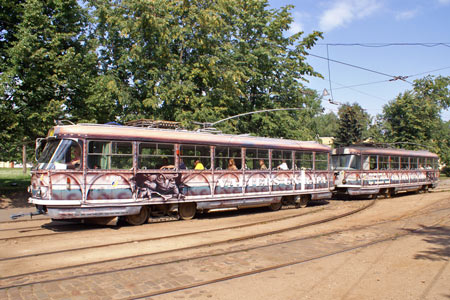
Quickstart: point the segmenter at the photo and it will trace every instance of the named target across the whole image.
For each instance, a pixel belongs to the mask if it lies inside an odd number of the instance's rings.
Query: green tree
[[[445,122],[441,121],[440,124],[438,131],[439,133],[436,138],[436,141],[438,149],[438,153],[440,157],[441,163],[447,165],[445,166],[450,166],[450,125],[450,121]],[[450,171],[450,167],[448,169],[449,173]]]
[[[439,114],[439,109],[434,101],[420,101],[413,92],[407,91],[396,98],[383,108],[385,136],[386,140],[391,143],[404,143],[404,147],[413,149],[424,148],[420,145],[429,145],[438,129],[440,119]]]
[[[413,90],[401,94],[394,100],[384,106],[381,124],[381,131],[386,142],[398,144],[403,148],[416,149],[427,149],[439,154],[441,161],[448,164],[450,155],[449,138],[449,122],[443,122],[440,115],[443,109],[448,109],[450,102],[450,77],[444,77],[440,76],[436,77],[429,76],[415,81]]]
[[[362,108],[359,104],[355,103],[353,105],[345,104],[340,107],[338,113],[339,119],[338,123],[338,127],[334,143],[337,146],[345,146],[357,143],[361,143],[364,139],[368,137],[368,129],[370,122],[370,117]]]
[[[337,115],[332,112],[329,113],[321,115],[319,115],[313,118],[311,126],[313,131],[314,132],[316,136],[325,137],[332,137],[336,136],[338,129],[338,122],[339,120]]]
[[[32,143],[36,137],[44,136],[57,119],[68,118],[77,120],[77,116],[84,114],[85,100],[91,84],[92,78],[96,76],[96,54],[92,49],[88,35],[89,26],[87,12],[76,0],[30,0],[16,3],[20,8],[13,6],[5,7],[10,10],[4,14],[11,15],[17,10],[22,13],[22,18],[17,18],[17,23],[11,30],[6,31],[10,42],[6,48],[1,50],[6,53],[3,72],[1,78],[1,93],[0,112],[8,112],[2,125],[4,129],[1,138],[2,149],[11,149],[13,153],[1,153],[2,159],[6,156],[13,156],[17,159],[21,156],[21,152],[17,150],[17,146],[23,142]]]
[[[285,107],[307,107],[304,111],[253,115],[221,124],[221,129],[227,132],[255,133],[261,135],[292,137],[311,136],[311,131],[304,127],[305,119],[309,120],[321,109],[316,93],[305,89],[302,83],[304,75],[320,76],[304,61],[308,51],[322,35],[318,31],[302,39],[301,32],[287,38],[285,34],[293,20],[287,7],[276,10],[268,9],[267,1],[218,0],[214,1],[197,0],[187,1],[166,0],[146,1],[126,0],[120,1],[104,0],[91,2],[96,20],[97,37],[100,42],[101,77],[89,102],[95,106],[103,106],[96,111],[112,112],[121,121],[143,118],[150,118],[180,121],[185,126],[192,126],[192,121],[212,122],[234,115],[255,110]]]
[[[439,147],[437,142],[441,137],[443,127],[440,115],[441,111],[448,108],[450,103],[450,77],[433,77],[430,76],[414,81],[414,89],[399,95],[395,100],[384,106],[383,111],[383,129],[386,140],[393,143],[409,143],[409,146],[404,146],[415,149],[424,147],[419,145],[426,145],[432,150],[439,151]]]

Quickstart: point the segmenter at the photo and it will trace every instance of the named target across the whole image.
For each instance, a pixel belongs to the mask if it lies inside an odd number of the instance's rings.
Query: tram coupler
[[[15,220],[19,218],[24,217],[29,215],[31,220],[34,217],[32,216],[41,215],[42,215],[46,213],[43,206],[37,206],[35,212],[25,213],[13,214],[9,217],[13,220]]]

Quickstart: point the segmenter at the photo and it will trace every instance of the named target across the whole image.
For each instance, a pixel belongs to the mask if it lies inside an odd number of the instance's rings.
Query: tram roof
[[[332,155],[341,154],[358,154],[373,155],[377,155],[406,156],[423,157],[434,158],[438,158],[438,155],[428,151],[424,150],[410,150],[390,148],[367,147],[363,146],[349,146],[345,147],[341,147],[333,150]]]
[[[331,147],[312,141],[303,141],[249,136],[245,135],[215,134],[203,132],[198,132],[183,130],[175,130],[137,127],[120,125],[81,124],[75,125],[63,125],[55,126],[49,135],[62,138],[84,138],[97,139],[120,140],[132,140],[152,142],[171,143],[194,144],[230,146],[239,146],[249,148],[283,149],[296,150],[306,150],[331,152]]]

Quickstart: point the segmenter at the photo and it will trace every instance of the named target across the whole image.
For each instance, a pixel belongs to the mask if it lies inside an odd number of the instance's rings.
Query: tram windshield
[[[42,152],[38,158],[36,169],[45,170],[50,170],[79,169],[81,166],[81,153],[82,153],[80,145],[76,142],[72,140],[65,140],[51,139],[53,140],[48,140]]]
[[[333,169],[338,170],[359,170],[361,167],[361,157],[357,155],[335,155],[333,156],[332,157],[332,165]]]

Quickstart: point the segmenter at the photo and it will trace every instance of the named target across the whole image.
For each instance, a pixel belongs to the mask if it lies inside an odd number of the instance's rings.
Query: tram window
[[[361,164],[361,157],[360,155],[350,154],[347,154],[343,155],[333,155],[332,160],[333,168],[337,170],[360,170]],[[317,159],[317,155],[321,154],[320,153],[316,154],[316,161]],[[367,158],[366,156],[366,160],[367,162]],[[317,170],[317,165],[316,168]]]
[[[437,159],[433,159],[433,169],[438,170],[439,168],[439,163]]]
[[[418,159],[415,157],[411,157],[409,158],[410,160],[410,169],[414,169],[412,170],[418,169]]]
[[[370,156],[370,170],[376,170],[378,169],[377,156]]]
[[[406,170],[409,169],[409,158],[407,157],[401,157],[401,168],[402,170]]]
[[[379,170],[385,170],[389,169],[389,157],[387,156],[379,156],[379,160],[378,164],[379,166]]]
[[[432,169],[433,164],[432,159],[433,158],[426,158],[425,161],[425,169]]]
[[[231,170],[233,169],[230,164],[230,160],[235,162],[234,163],[234,164],[239,171],[242,167],[242,163],[241,148],[235,147],[223,147],[219,146],[215,148],[215,160],[214,162],[216,171],[217,170],[225,170],[229,169]]]
[[[195,169],[195,163],[198,159],[206,170],[211,168],[210,147],[201,145],[180,145],[180,158],[185,165],[187,169]]]
[[[418,160],[419,162],[418,169],[424,169],[425,167],[425,158],[419,158]]]
[[[59,170],[72,169],[80,169],[82,166],[82,143],[71,140],[49,140],[46,144],[41,155],[38,160],[37,169],[55,169]]]
[[[363,156],[362,167],[363,170],[370,170],[370,156]]]
[[[295,164],[297,169],[312,169],[313,165],[312,154],[311,152],[296,152],[295,155]]]
[[[272,169],[277,170],[288,170],[292,168],[292,151],[286,150],[273,150],[272,153]]]
[[[133,165],[132,144],[129,142],[116,142],[94,141],[90,141],[88,148],[88,167],[91,169],[131,169]]]
[[[174,154],[174,144],[145,143],[139,143],[138,160],[138,168],[143,169],[153,169],[170,168],[174,168],[175,161]]]
[[[246,155],[245,164],[247,169],[254,170],[267,170],[268,162],[269,162],[268,157],[268,150],[262,149],[246,149]]]
[[[315,158],[315,170],[327,170],[328,168],[328,154],[326,153],[316,153]]]
[[[391,156],[390,159],[390,169],[396,170],[400,169],[400,158],[395,156]]]

